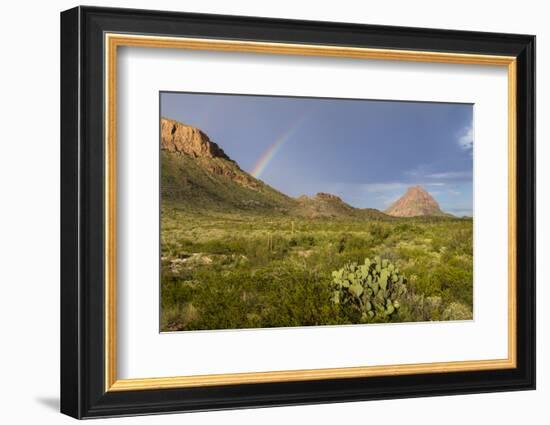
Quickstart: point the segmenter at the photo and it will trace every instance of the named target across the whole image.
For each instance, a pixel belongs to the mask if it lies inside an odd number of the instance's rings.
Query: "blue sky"
[[[324,192],[336,194],[351,205],[360,208],[372,207],[382,210],[386,208],[412,185],[421,185],[435,197],[444,211],[459,215],[472,215],[473,189],[473,104],[432,103],[368,100],[333,99],[201,94],[162,92],[161,97],[161,115],[200,128],[245,170],[277,189],[293,197]]]

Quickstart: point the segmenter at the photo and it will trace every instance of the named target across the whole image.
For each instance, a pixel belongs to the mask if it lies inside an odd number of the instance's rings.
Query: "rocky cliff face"
[[[424,189],[420,186],[415,186],[409,188],[405,194],[391,205],[385,212],[387,214],[392,216],[401,217],[430,216],[443,216],[448,215],[440,209],[439,205],[433,197]]]
[[[226,155],[224,151],[203,132],[199,129],[171,119],[161,118],[161,150],[174,154],[179,154],[186,155],[192,158],[205,169],[216,175],[225,177],[243,186],[251,189],[258,190],[261,186],[260,182],[240,169],[238,165]]]
[[[167,118],[161,118],[161,149],[169,152],[186,154],[194,157],[221,158],[229,161],[230,159],[220,147],[216,143],[212,142],[206,134],[199,129]]]

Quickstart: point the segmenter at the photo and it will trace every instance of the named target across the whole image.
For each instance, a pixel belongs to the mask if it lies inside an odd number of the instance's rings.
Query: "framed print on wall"
[[[62,165],[61,412],[79,418],[529,389],[535,386],[534,36],[85,7],[77,7],[61,14],[62,92],[61,161]]]

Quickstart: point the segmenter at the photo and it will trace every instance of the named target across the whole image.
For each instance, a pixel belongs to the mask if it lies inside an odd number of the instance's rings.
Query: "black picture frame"
[[[321,22],[124,9],[77,7],[61,13],[61,412],[76,418],[82,418],[306,404],[535,389],[535,37],[530,35],[504,34]],[[517,59],[517,367],[512,369],[288,382],[111,392],[105,392],[104,291],[104,154],[104,32],[130,33],[305,44],[513,56]]]

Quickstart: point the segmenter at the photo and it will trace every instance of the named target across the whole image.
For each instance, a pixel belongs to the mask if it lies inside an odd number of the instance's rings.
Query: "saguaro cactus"
[[[332,272],[333,294],[332,301],[336,304],[342,305],[349,304],[360,312],[362,322],[367,322],[376,319],[386,319],[396,312],[400,305],[400,301],[407,291],[406,280],[400,273],[399,269],[386,259],[382,260],[378,255],[372,260],[366,258],[363,265],[353,262],[345,264],[343,268]]]

